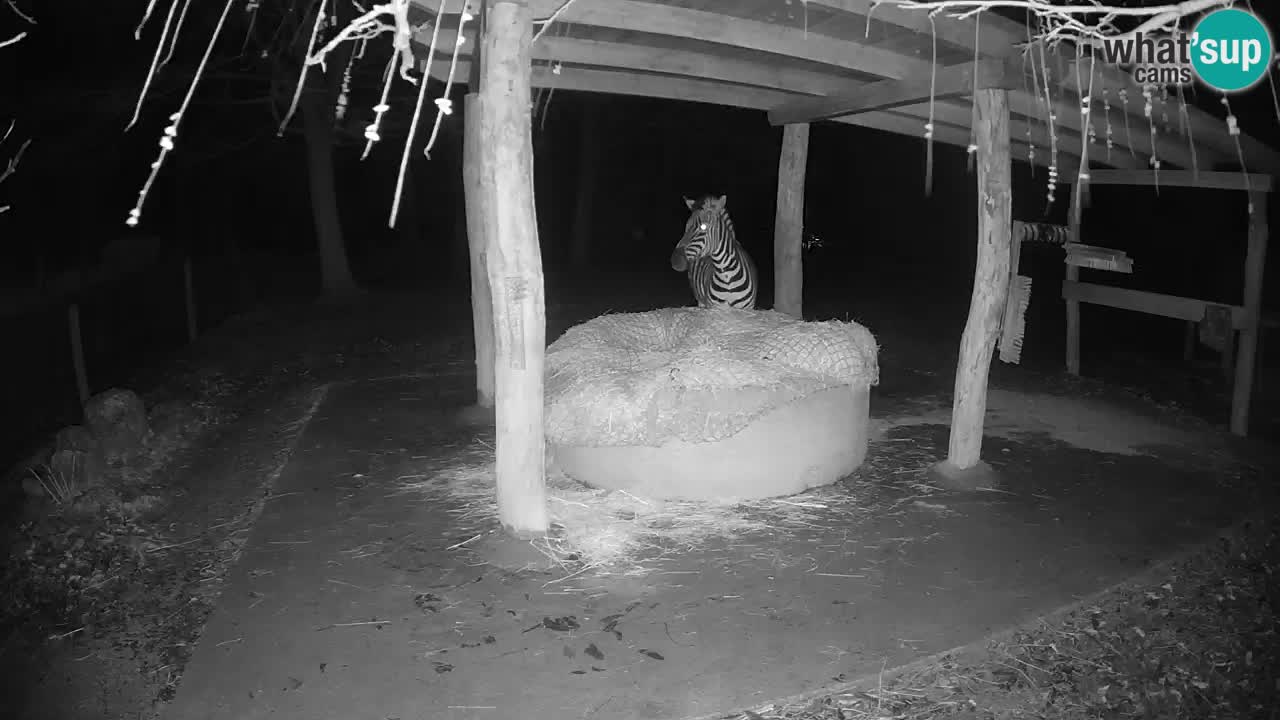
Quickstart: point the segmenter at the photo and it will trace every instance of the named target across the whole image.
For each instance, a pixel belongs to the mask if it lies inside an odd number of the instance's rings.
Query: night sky
[[[223,4],[206,0],[194,1],[171,63],[159,73],[136,126],[126,131],[169,5],[161,1],[138,42],[132,34],[146,4],[141,1],[41,3],[25,1],[40,24],[4,23],[31,32],[22,43],[4,48],[3,120],[16,119],[14,134],[1,148],[6,159],[25,138],[34,139],[17,172],[0,187],[0,203],[14,206],[0,218],[6,261],[0,265],[0,283],[29,294],[67,272],[92,267],[108,244],[130,236],[150,236],[167,252],[191,254],[210,276],[251,276],[263,292],[314,294],[319,282],[300,120],[279,138],[275,131],[297,74],[280,74],[273,89],[271,65],[253,51],[265,39],[263,26],[249,37],[243,3],[237,0],[222,39],[136,229],[124,222],[157,154],[159,134],[179,104]],[[541,99],[534,132],[540,236],[549,279],[562,274],[573,221],[580,152],[597,153],[600,173],[592,225],[598,266],[663,270],[687,215],[680,196],[700,192],[727,193],[739,236],[765,272],[763,303],[771,303],[771,245],[780,129],[768,126],[764,113],[694,104],[558,91]],[[810,261],[807,292],[936,294],[962,320],[972,278],[976,192],[963,149],[936,145],[933,197],[924,197],[925,146],[922,140],[829,123],[812,128],[805,230],[823,240],[819,261]],[[388,41],[379,41],[358,75],[346,136],[335,151],[340,209],[350,260],[358,280],[367,286],[465,293],[466,262],[461,220],[461,113],[447,119],[429,161],[415,151],[406,211],[395,230],[386,228],[409,105],[402,82],[384,139],[362,163],[360,129],[369,120]],[[1107,188],[1095,191],[1086,219],[1086,243],[1122,248],[1136,259],[1133,277],[1106,276],[1105,282],[1239,303],[1234,281],[1243,262],[1245,217],[1242,195],[1217,192]],[[1055,207],[1044,207],[1044,172],[1014,165],[1014,218],[1064,222],[1069,186],[1061,185]],[[1262,86],[1232,99],[1245,131],[1274,146],[1280,144],[1280,130],[1269,90]],[[584,148],[578,138],[587,107],[595,108],[604,129],[599,146]],[[1052,289],[1061,278],[1061,255],[1043,261],[1023,254],[1032,271],[1058,274],[1040,281]],[[1196,102],[1220,117],[1217,99],[1201,91]],[[228,280],[225,299],[207,291],[208,303],[235,305]],[[58,325],[50,319],[6,320],[7,324]],[[1048,293],[1046,314],[1060,315],[1061,302]]]

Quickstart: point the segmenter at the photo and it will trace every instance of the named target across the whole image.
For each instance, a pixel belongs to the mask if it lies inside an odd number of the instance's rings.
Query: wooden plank
[[[545,480],[544,390],[545,320],[544,279],[537,233],[533,191],[532,98],[530,81],[532,24],[525,0],[495,0],[489,4],[482,47],[480,135],[483,148],[481,173],[493,180],[483,184],[484,198],[481,204],[491,243],[485,248],[486,270],[493,302],[495,350],[496,491],[499,521],[507,532],[521,539],[545,534],[549,528]]]
[[[1149,169],[1133,169],[1129,170],[1095,170],[1090,173],[1089,184],[1094,185],[1115,185],[1138,186],[1183,187],[1210,189],[1235,190],[1267,193],[1272,191],[1272,176],[1254,173],[1248,175],[1247,183],[1245,174],[1238,172],[1217,172],[1203,171],[1198,173],[1188,170],[1161,170],[1158,174]]]
[[[816,121],[927,102],[972,95],[975,89],[995,88],[1012,89],[1023,82],[1021,69],[1001,59],[988,59],[939,68],[935,77],[929,74],[917,75],[901,80],[889,80],[866,84],[854,90],[826,97],[797,99],[769,111],[769,120],[774,125]]]
[[[779,63],[720,57],[703,52],[663,49],[630,44],[545,35],[533,48],[533,57],[542,61],[654,72],[818,96],[827,96],[850,92],[852,88],[867,85],[836,74],[791,68]],[[1011,135],[1017,143],[1029,139],[1037,144],[1037,153],[1048,162],[1049,136],[1043,120],[1044,110],[1031,95],[1019,91],[1010,94],[1011,108],[1016,115],[1011,122]],[[1066,102],[1058,98],[1054,101],[1060,150],[1077,156],[1083,151],[1079,134],[1081,125],[1078,108],[1068,108]],[[1122,142],[1115,147],[1109,164],[1118,167],[1146,167],[1146,156],[1143,152],[1130,153]],[[420,58],[425,56],[430,34],[420,30],[414,41],[414,49]],[[453,48],[455,33],[442,29],[437,48]],[[965,118],[961,125],[967,128],[972,114],[970,101],[965,100],[963,108],[952,107]],[[907,114],[928,118],[928,102],[905,109]],[[1099,138],[1105,136],[1105,122],[1098,112],[1091,117]],[[438,49],[436,61],[447,61],[449,55]],[[460,57],[466,59],[471,45],[466,45]],[[1094,150],[1100,158],[1104,151],[1097,146]]]
[[[977,105],[978,185],[978,248],[973,290],[967,323],[963,333],[957,367],[947,465],[961,471],[973,468],[980,460],[987,395],[987,381],[1009,287],[1011,254],[1011,169],[1008,91],[1000,89],[984,89],[976,92]]]
[[[891,79],[927,77],[931,65],[926,56],[927,39],[921,41],[922,54],[918,56],[863,45],[855,38],[840,39],[760,20],[747,20],[718,13],[629,0],[594,0],[569,4],[557,18],[576,36],[590,33],[590,26],[660,34],[687,40],[691,53],[712,43],[820,63]],[[1001,44],[1013,45],[1026,39],[1026,28],[1020,24],[987,11],[978,25],[971,19],[963,20],[934,16],[938,39],[971,49],[976,41],[982,50],[998,58]],[[1187,108],[1201,166],[1206,167],[1236,159],[1234,140],[1226,133],[1224,124],[1196,107]],[[929,36],[928,14],[862,0],[823,0],[820,4],[840,10],[870,12],[872,22],[885,21]],[[1124,70],[1098,63],[1098,75],[1093,84],[1094,108],[1101,108],[1104,87],[1115,101],[1121,87],[1130,94],[1131,126],[1146,128],[1141,113],[1141,88]],[[1243,152],[1251,167],[1268,172],[1280,172],[1280,154],[1251,137],[1240,135]],[[1074,59],[1055,49],[1048,52],[1053,71],[1053,86],[1077,94]],[[1185,141],[1160,133],[1155,140],[1160,160],[1190,168],[1190,154]],[[1079,113],[1077,101],[1059,97],[1055,102],[1061,122]],[[1150,134],[1141,131],[1133,135],[1134,153],[1139,153]],[[1081,68],[1082,83],[1088,90],[1088,64]],[[1123,145],[1129,138],[1118,132],[1112,140]],[[972,31],[978,31],[973,39],[966,39]]]
[[[1132,289],[1115,287],[1086,282],[1068,281],[1063,284],[1062,297],[1065,299],[1183,320],[1199,322],[1203,319],[1206,305],[1222,305],[1197,299]],[[1245,313],[1243,307],[1231,306],[1232,326],[1238,329],[1245,327]]]
[[[940,41],[972,50],[976,41],[980,56],[989,57],[1010,57],[1020,52],[1016,45],[1026,40],[1025,28],[1020,24],[989,12],[982,13],[980,27],[971,19],[958,19],[947,13],[932,14],[923,11],[903,9],[882,0],[804,0],[809,4],[867,17],[870,23],[884,23],[909,30],[927,36],[935,36]]]
[[[1252,208],[1249,225],[1248,245],[1245,265],[1244,302],[1240,344],[1233,390],[1231,430],[1235,435],[1246,436],[1248,431],[1250,406],[1254,382],[1255,364],[1257,360],[1261,317],[1261,304],[1264,280],[1265,260],[1268,235],[1267,197],[1261,190],[1249,193],[1249,201]]]
[[[809,124],[793,124],[783,127],[783,140],[779,160],[774,245],[774,309],[798,319],[803,319],[803,272],[801,254],[804,218],[806,172],[809,143]]]
[[[919,72],[929,62],[894,52],[766,22],[735,18],[722,14],[653,3],[624,0],[593,0],[568,4],[558,21],[567,24],[594,26],[671,36],[688,40],[692,50],[700,43],[714,43],[801,59],[881,77],[900,78]]]
[[[654,74],[621,72],[580,68],[562,67],[559,74],[542,65],[533,67],[533,81],[534,87],[553,87],[558,89],[615,94],[698,102],[752,109],[767,110],[795,97],[793,93],[730,85],[711,81]],[[882,111],[832,120],[836,122],[883,130],[896,134],[914,136],[923,139],[924,121],[922,117],[895,111]],[[945,111],[956,119],[965,118],[964,126],[944,124],[940,118],[935,118],[935,141],[966,148],[971,138],[968,128],[969,111],[953,108]],[[1060,181],[1065,182],[1074,175],[1075,161],[1063,153],[1060,159]],[[447,75],[449,62],[437,60],[431,64],[431,76],[443,80]],[[1018,160],[1026,161],[1028,145],[1016,140],[1011,144]],[[1037,152],[1037,165],[1047,166],[1048,154],[1041,147]],[[471,63],[460,60],[455,76],[464,76],[468,71]]]
[[[532,56],[534,60],[608,68],[646,71],[796,92],[825,95],[845,90],[859,82],[839,74],[800,69],[782,62],[769,62],[721,56],[717,53],[652,47],[643,45],[587,39],[576,37],[546,35],[533,45]],[[442,30],[437,45],[436,61],[450,59],[456,31]],[[430,31],[420,31],[414,35],[413,50],[420,61],[425,59],[430,39]],[[470,59],[472,44],[467,43],[459,53],[460,60]],[[468,26],[467,35],[472,35]]]

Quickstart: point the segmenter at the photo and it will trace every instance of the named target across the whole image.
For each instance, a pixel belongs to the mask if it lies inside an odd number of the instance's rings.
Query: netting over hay
[[[765,412],[823,390],[845,384],[862,390],[878,383],[877,344],[868,329],[854,322],[805,322],[771,311],[675,308],[647,312],[604,315],[573,327],[549,347],[546,356],[546,434],[551,443],[576,446],[659,445],[672,438],[693,442],[715,442],[732,436]]]

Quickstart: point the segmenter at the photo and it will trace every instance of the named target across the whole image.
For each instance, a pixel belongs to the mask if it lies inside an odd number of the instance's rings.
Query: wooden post
[[[1253,210],[1249,220],[1248,248],[1246,258],[1243,303],[1246,326],[1240,329],[1240,345],[1237,357],[1230,428],[1232,433],[1241,436],[1247,435],[1261,318],[1261,307],[1268,228],[1267,211],[1267,194],[1257,191],[1250,191],[1248,198]]]
[[[493,408],[495,400],[493,299],[489,285],[486,267],[487,249],[492,242],[491,227],[487,222],[491,214],[484,204],[492,195],[493,174],[484,170],[484,163],[488,160],[481,129],[481,117],[484,112],[481,98],[478,94],[469,92],[464,98],[464,147],[463,172],[471,282],[471,295],[475,352],[477,405],[482,408]]]
[[[1080,345],[1080,301],[1069,298],[1066,302],[1066,368],[1069,373],[1078,376],[1081,370]],[[1068,213],[1069,242],[1080,242],[1082,203],[1081,191],[1083,183],[1079,181],[1072,184],[1071,203]],[[1079,266],[1067,265],[1065,272],[1065,282],[1074,283],[1079,280]],[[1082,159],[1082,168],[1087,167],[1087,156]]]
[[[481,186],[488,245],[485,249],[486,270],[492,294],[495,333],[496,485],[499,520],[506,530],[519,538],[545,534],[548,528],[544,467],[543,382],[545,343],[544,283],[534,205],[531,97],[531,54],[532,22],[527,0],[497,0],[489,4],[484,27],[480,89]]]
[[[79,309],[78,304],[73,303],[68,308],[69,332],[74,372],[81,408],[86,405],[90,396],[82,338]]]
[[[777,181],[777,196],[774,247],[774,309],[798,319],[803,317],[803,271],[801,254],[803,233],[805,184],[809,139],[809,125],[805,123],[784,125]]]
[[[190,256],[185,256],[183,264],[184,290],[184,298],[186,314],[186,320],[189,343],[195,343],[198,333],[192,266]]]
[[[989,371],[1008,292],[1012,236],[1011,201],[1011,170],[1008,90],[984,89],[975,92],[978,169],[978,243],[974,285],[967,323],[962,337],[956,377],[951,430],[947,462],[951,469],[962,471],[975,467],[980,460]]]
[[[1185,321],[1183,352],[1183,361],[1189,364],[1195,359],[1195,353],[1197,341],[1198,327],[1197,322],[1190,320]]]

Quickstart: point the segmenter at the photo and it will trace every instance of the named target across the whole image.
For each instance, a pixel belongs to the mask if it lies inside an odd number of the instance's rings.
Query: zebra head
[[[685,198],[685,203],[691,212],[682,238],[673,250],[671,257],[671,267],[677,271],[685,271],[700,258],[711,255],[719,250],[732,235],[733,230],[726,208],[727,196],[704,195],[696,199]]]

